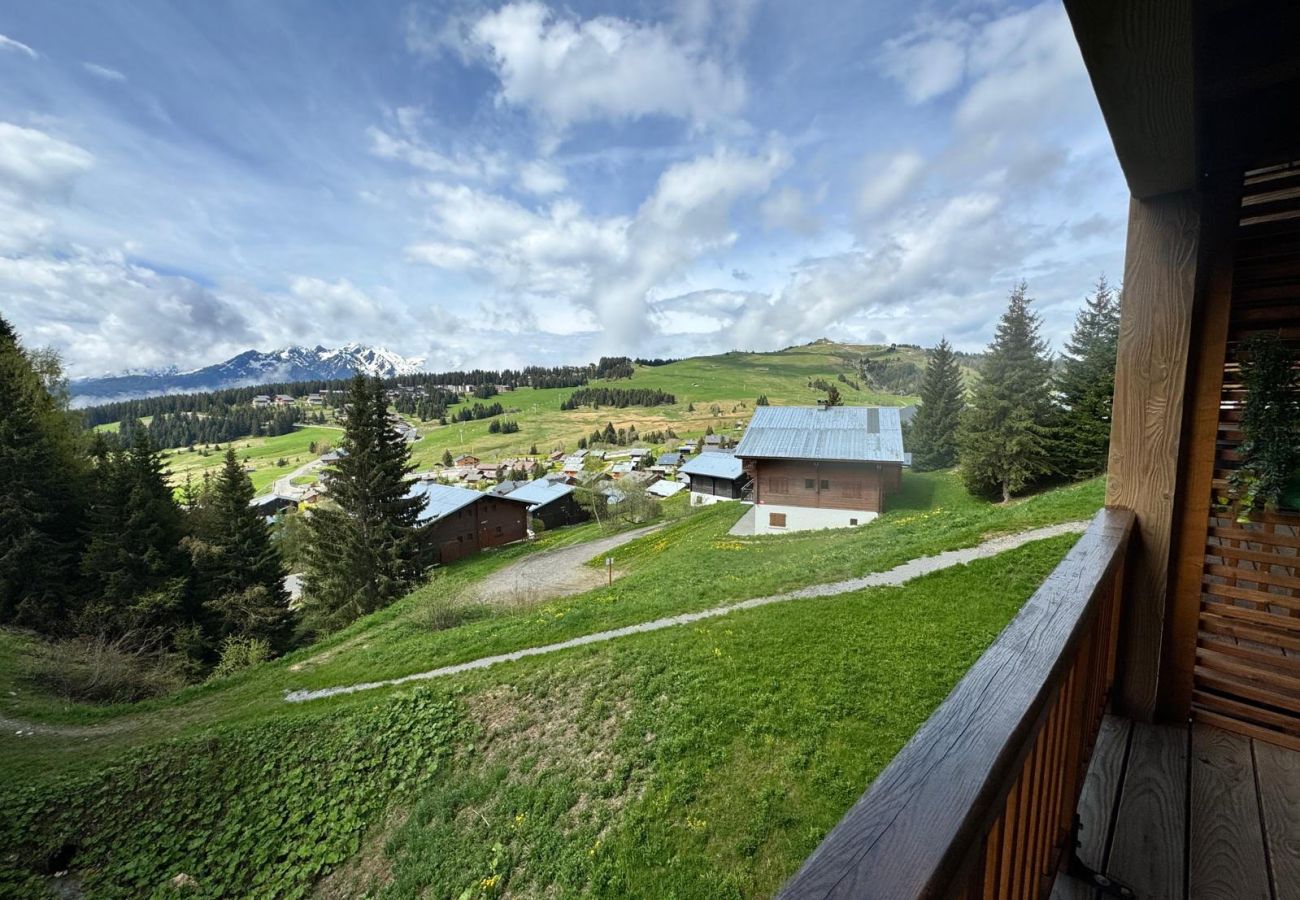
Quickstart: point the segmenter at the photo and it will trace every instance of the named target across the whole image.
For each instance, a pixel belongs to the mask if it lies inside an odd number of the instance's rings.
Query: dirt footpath
[[[613,536],[528,556],[490,575],[478,584],[468,599],[500,606],[524,606],[585,592],[606,583],[607,576],[604,570],[585,566],[587,561],[661,528],[660,524],[621,533]],[[621,575],[615,554],[615,578]]]

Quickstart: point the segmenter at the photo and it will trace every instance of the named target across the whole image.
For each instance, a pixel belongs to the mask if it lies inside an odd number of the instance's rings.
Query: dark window
[[[461,535],[457,535],[457,539],[458,543],[463,543],[463,536]]]
[[[786,514],[782,513],[769,513],[769,525],[772,527],[786,527]]]
[[[850,525],[854,526],[858,525],[858,519],[856,518],[850,518]]]
[[[830,486],[829,480],[821,479],[820,486],[822,490],[828,490]]]
[[[497,525],[495,531],[498,536],[502,534],[502,526]]]
[[[815,480],[810,478],[805,479],[805,489],[811,490],[815,488]]]

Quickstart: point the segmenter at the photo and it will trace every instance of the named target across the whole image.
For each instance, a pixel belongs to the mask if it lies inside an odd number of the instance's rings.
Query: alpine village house
[[[904,454],[898,408],[828,406],[813,407],[758,407],[734,453],[753,485],[754,533],[763,533],[853,526],[868,523],[885,509],[885,496],[900,487]]]
[[[529,503],[465,488],[433,482],[418,482],[412,485],[408,497],[425,497],[426,504],[419,517],[419,524],[426,532],[437,562],[446,564],[488,548],[523,540],[527,537],[527,523]]]
[[[1064,0],[1067,13],[1131,194],[1106,502],[1072,550],[781,890],[786,898],[1278,898],[1300,897],[1300,510],[1238,510],[1225,502],[1229,476],[1241,463],[1241,425],[1248,394],[1239,369],[1244,341],[1257,334],[1277,335],[1294,353],[1300,346],[1300,3],[1291,0]],[[802,510],[793,497],[810,478],[836,480],[824,465],[841,453],[802,447],[774,456],[778,441],[751,442],[748,435],[737,450],[756,473],[758,507]],[[757,414],[751,431],[767,430]]]

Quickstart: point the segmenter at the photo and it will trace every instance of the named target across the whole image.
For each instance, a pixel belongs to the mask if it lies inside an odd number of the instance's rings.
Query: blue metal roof
[[[769,407],[756,407],[752,419],[735,452],[736,456],[749,458],[804,459],[830,461],[854,461],[903,462],[904,456],[899,411],[896,407]]]
[[[687,474],[734,480],[741,477],[743,469],[742,461],[730,453],[716,452],[705,452],[689,460],[681,467],[680,472]]]
[[[573,492],[573,487],[567,484],[549,482],[543,478],[528,483],[509,493],[507,499],[529,503],[531,509],[546,505]]]
[[[434,522],[471,504],[487,495],[474,490],[431,482],[418,482],[413,484],[407,494],[407,498],[426,497],[427,503],[417,519],[422,524]]]

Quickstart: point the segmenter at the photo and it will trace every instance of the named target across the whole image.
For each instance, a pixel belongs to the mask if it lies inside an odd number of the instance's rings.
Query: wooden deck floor
[[[1194,900],[1300,900],[1300,753],[1200,724],[1184,727],[1147,725],[1106,716],[1080,800],[1080,857],[1085,863],[1128,883],[1142,899],[1187,898]],[[1052,900],[1092,900],[1092,891],[1075,879],[1062,874],[1056,881]]]

